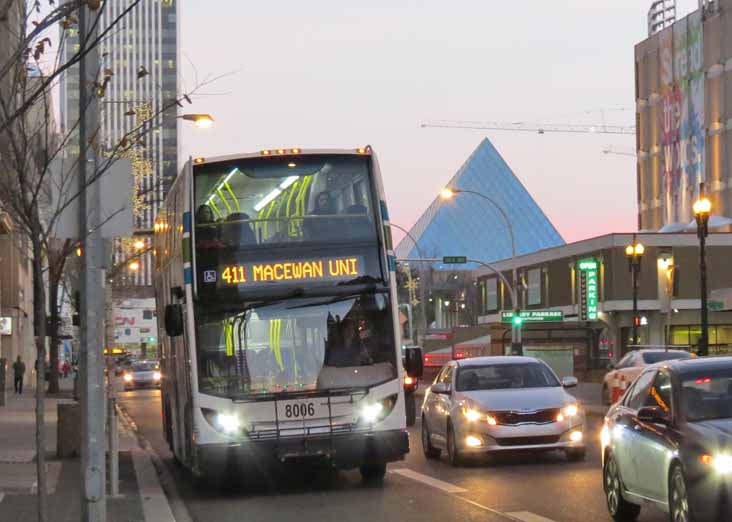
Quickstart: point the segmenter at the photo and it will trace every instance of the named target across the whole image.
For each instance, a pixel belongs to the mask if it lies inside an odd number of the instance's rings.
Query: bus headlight
[[[219,412],[206,408],[202,408],[202,412],[208,423],[218,432],[228,436],[240,435],[244,433],[241,419],[237,414]]]
[[[360,406],[359,417],[365,424],[373,424],[382,420],[390,414],[396,404],[397,396],[393,395],[378,401],[370,401],[365,403]]]

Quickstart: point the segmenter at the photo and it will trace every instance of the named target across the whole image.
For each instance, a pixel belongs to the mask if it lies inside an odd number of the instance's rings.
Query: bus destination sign
[[[204,271],[204,282],[217,283],[222,286],[239,285],[254,285],[283,282],[324,282],[350,280],[363,274],[363,259],[357,256],[348,257],[325,258],[301,260],[288,260],[269,262],[258,262],[223,265],[216,274],[211,271]]]

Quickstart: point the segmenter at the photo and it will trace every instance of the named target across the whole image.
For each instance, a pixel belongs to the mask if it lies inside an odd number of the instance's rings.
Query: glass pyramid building
[[[418,243],[419,249],[415,248],[413,241],[406,235],[397,247],[396,254],[399,259],[420,257],[419,250],[426,258],[441,258],[445,256],[462,256],[490,263],[511,257],[511,240],[507,224],[498,210],[486,200],[474,194],[455,194],[450,200],[443,200],[438,196],[411,229],[410,233]],[[489,140],[485,138],[446,186],[453,188],[478,192],[492,199],[505,211],[512,223],[516,240],[516,254],[521,255],[566,244],[559,233]],[[461,265],[438,265],[434,268],[459,269]],[[468,264],[461,268],[475,268]]]

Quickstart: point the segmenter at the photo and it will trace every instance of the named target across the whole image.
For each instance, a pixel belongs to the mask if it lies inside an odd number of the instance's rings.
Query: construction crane
[[[637,157],[636,153],[630,150],[621,149],[611,146],[607,146],[602,152],[607,155],[615,155],[631,157]]]
[[[521,122],[491,122],[439,120],[440,121],[421,123],[421,128],[439,128],[485,130],[511,131],[526,132],[534,132],[539,134],[552,133],[579,133],[602,134],[631,135],[635,135],[636,130],[634,126],[607,125],[607,124],[596,125],[584,124],[545,124]]]

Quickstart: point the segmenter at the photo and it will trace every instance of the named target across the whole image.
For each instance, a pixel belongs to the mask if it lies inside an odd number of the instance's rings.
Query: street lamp
[[[701,335],[699,343],[699,356],[707,356],[709,352],[708,325],[707,282],[705,251],[706,239],[708,233],[708,223],[712,207],[711,201],[707,197],[701,196],[693,205],[693,209],[697,225],[697,234],[699,239],[700,249],[700,276],[701,298]]]
[[[419,284],[420,298],[420,320],[422,324],[423,335],[427,335],[428,328],[426,314],[426,306],[424,288],[425,284],[425,280],[420,280]],[[406,237],[410,239],[414,245],[420,258],[424,258],[423,252],[421,250],[418,243],[412,234],[406,229],[392,222],[389,222],[389,226],[397,229],[404,233]]]
[[[625,250],[625,253],[629,263],[629,269],[632,275],[633,301],[633,327],[632,342],[633,346],[639,345],[638,328],[640,325],[640,318],[638,314],[638,289],[639,275],[642,257],[646,251],[643,243],[635,242],[627,246]]]
[[[515,234],[511,220],[503,208],[493,199],[479,192],[475,191],[450,187],[444,187],[440,193],[440,197],[445,200],[449,200],[457,194],[463,193],[475,195],[485,200],[489,203],[500,213],[506,224],[509,231],[511,242],[512,264],[512,274],[513,286],[511,294],[512,298],[512,304],[515,316],[520,314],[517,291],[518,281],[517,274]],[[512,323],[512,328],[511,332],[512,340],[512,352],[516,352],[520,355],[523,355],[522,341],[521,336],[521,324]]]
[[[214,123],[213,117],[209,114],[202,113],[200,114],[185,114],[178,117],[181,119],[194,122],[197,127],[204,129],[211,127]]]

